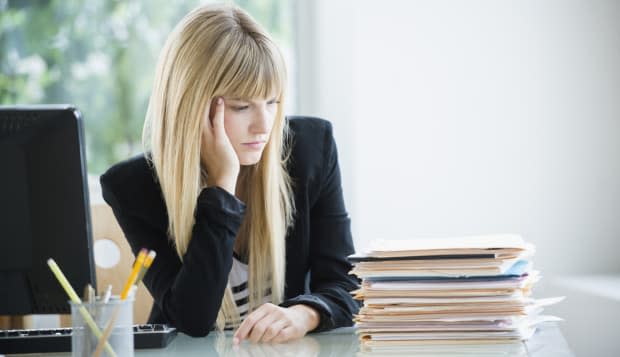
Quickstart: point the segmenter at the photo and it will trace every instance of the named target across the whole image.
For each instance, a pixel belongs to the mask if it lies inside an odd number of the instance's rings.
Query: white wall
[[[537,245],[536,264],[546,273],[597,272],[620,272],[620,58],[620,1],[539,1],[417,1],[321,0],[303,5],[312,25],[300,27],[300,41],[307,40],[300,48],[310,48],[298,62],[302,77],[298,107],[301,113],[326,117],[333,121],[339,146],[347,202],[353,218],[356,246],[361,247],[374,238],[437,236],[507,232],[519,233]]]
[[[353,177],[354,165],[353,155],[354,151],[355,124],[353,120],[354,112],[354,76],[352,63],[354,54],[353,40],[356,35],[354,25],[354,17],[349,17],[354,1],[297,0],[293,3],[296,8],[296,58],[297,70],[293,75],[298,81],[297,92],[297,114],[316,116],[330,120],[333,125],[338,147],[343,184],[348,211],[355,218],[356,202]]]

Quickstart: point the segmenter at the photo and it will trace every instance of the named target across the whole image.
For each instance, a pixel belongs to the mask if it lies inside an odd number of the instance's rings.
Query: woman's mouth
[[[242,143],[242,146],[248,149],[253,150],[261,150],[263,147],[265,143],[265,141],[254,141],[252,142]]]

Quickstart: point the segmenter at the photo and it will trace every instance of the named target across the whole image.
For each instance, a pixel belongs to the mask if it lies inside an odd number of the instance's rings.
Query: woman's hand
[[[205,118],[206,122],[202,133],[201,154],[201,162],[206,168],[208,177],[207,182],[207,186],[219,186],[234,195],[238,176],[240,168],[238,157],[225,131],[224,122],[224,102],[223,98],[219,97],[212,102],[211,107]]]
[[[233,343],[237,344],[246,338],[254,342],[270,342],[279,343],[300,338],[318,326],[320,317],[316,310],[306,305],[300,304],[285,308],[269,303],[265,303],[246,317],[235,333],[233,339]]]

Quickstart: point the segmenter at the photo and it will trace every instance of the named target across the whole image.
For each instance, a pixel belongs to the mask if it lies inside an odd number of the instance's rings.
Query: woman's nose
[[[270,116],[273,116],[273,114],[269,112],[266,108],[262,108],[264,109],[258,110],[256,115],[253,121],[251,129],[254,133],[264,134],[269,132],[269,128]]]

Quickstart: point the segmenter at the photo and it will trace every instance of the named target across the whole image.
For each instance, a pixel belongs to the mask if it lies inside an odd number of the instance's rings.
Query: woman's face
[[[240,165],[252,165],[258,163],[260,159],[265,146],[269,139],[279,103],[276,98],[260,99],[232,98],[224,97],[225,112],[224,113],[224,122],[225,130],[234,149],[239,159]]]

